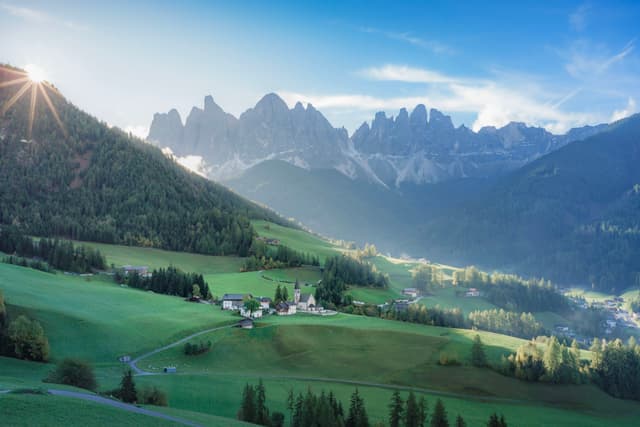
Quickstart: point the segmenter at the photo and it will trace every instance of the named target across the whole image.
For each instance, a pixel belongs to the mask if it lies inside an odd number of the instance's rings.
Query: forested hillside
[[[50,236],[216,254],[247,254],[254,234],[249,219],[265,219],[282,222],[276,215],[245,200],[221,186],[188,172],[166,157],[158,149],[133,138],[118,129],[111,128],[75,107],[52,89],[46,89],[63,124],[59,126],[40,93],[36,103],[32,139],[27,137],[30,102],[30,89],[0,118],[0,223],[14,225],[24,232],[39,236]],[[0,86],[0,105],[5,106],[21,85]],[[0,68],[0,83],[16,79],[15,71]]]
[[[428,223],[421,236],[430,243],[428,250],[431,256],[468,263],[478,263],[493,267],[511,267],[528,274],[547,277],[562,283],[592,284],[597,288],[609,291],[618,291],[640,283],[640,168],[640,114],[613,125],[611,130],[569,145],[526,166],[519,170],[500,179],[490,190],[481,193],[460,208],[451,211]]]

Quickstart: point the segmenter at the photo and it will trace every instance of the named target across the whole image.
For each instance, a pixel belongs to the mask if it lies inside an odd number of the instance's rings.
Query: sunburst
[[[0,81],[0,88],[16,86],[18,87],[17,91],[0,107],[0,117],[4,116],[11,107],[24,95],[30,90],[30,104],[28,121],[27,138],[31,141],[33,126],[35,119],[36,107],[38,99],[38,95],[41,94],[49,110],[66,138],[67,133],[58,113],[49,96],[48,90],[59,96],[58,90],[45,80],[46,76],[43,70],[34,65],[27,65],[23,71],[1,66],[0,69],[7,75],[8,73],[16,77],[6,81]]]

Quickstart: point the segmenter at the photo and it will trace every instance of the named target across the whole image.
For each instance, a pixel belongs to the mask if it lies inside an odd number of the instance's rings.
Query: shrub
[[[93,391],[97,389],[97,384],[92,366],[87,362],[78,359],[66,358],[57,365],[56,369],[49,374],[45,381],[49,382],[69,385]]]
[[[143,388],[138,394],[138,401],[144,404],[159,406],[168,406],[168,398],[166,393],[154,386]]]

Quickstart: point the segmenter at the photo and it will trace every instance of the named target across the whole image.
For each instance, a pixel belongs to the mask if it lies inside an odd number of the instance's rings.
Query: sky
[[[346,127],[350,133],[380,110],[395,116],[403,106],[410,111],[419,103],[451,115],[454,123],[477,130],[484,126],[501,126],[516,120],[560,134],[575,126],[613,121],[637,112],[640,99],[640,1],[431,1],[409,2],[373,1],[222,1],[60,1],[0,0],[0,62],[22,67],[30,64],[38,66],[72,103],[108,123],[145,137],[154,114],[176,108],[184,119],[194,105],[202,107],[204,96],[210,94],[223,109],[237,116],[270,92],[277,92],[292,108],[297,101],[314,104],[335,127]]]

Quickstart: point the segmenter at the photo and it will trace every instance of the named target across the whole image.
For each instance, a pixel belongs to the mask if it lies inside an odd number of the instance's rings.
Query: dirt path
[[[164,346],[156,349],[137,357],[129,362],[128,363],[134,374],[138,376],[151,375],[157,374],[157,373],[146,371],[142,369],[138,368],[137,363],[144,359],[161,352],[174,347],[182,344],[198,336],[212,332],[217,330],[229,328],[237,326],[237,324],[233,324],[212,328],[195,333],[190,335],[170,344]]]

